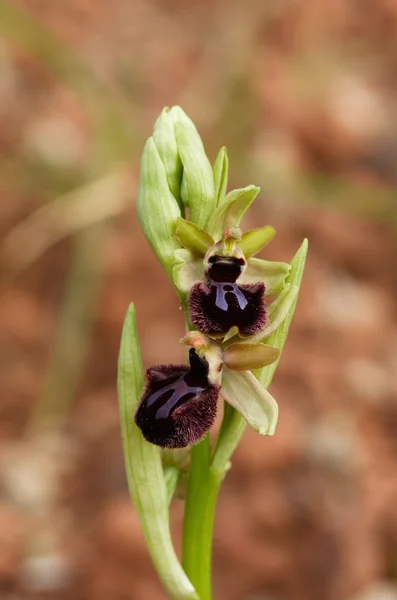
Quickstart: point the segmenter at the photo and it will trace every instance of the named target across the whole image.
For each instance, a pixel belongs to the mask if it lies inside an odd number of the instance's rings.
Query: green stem
[[[191,450],[191,463],[189,475],[185,508],[183,536],[182,564],[187,575],[199,596],[200,600],[211,600],[212,596],[211,589],[211,563],[213,528],[214,514],[217,496],[221,480],[210,469],[211,451],[208,433],[205,438]]]

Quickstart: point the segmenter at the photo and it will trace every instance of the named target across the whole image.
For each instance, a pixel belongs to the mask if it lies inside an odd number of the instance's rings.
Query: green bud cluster
[[[154,125],[153,136],[147,140],[142,157],[137,204],[138,217],[143,233],[166,271],[171,278],[175,251],[181,247],[174,235],[178,217],[185,217],[187,209],[189,213],[189,220],[203,229],[217,205],[212,167],[205,153],[204,146],[195,126],[180,107],[175,106],[170,109],[165,107]],[[223,173],[223,181],[218,181],[218,188],[224,188],[225,173]]]

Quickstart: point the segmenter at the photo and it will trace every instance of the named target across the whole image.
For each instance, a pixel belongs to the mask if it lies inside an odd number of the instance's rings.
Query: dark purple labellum
[[[192,347],[189,352],[190,367],[183,365],[161,365],[148,369],[146,373],[147,385],[140,404],[135,415],[135,422],[141,430],[146,440],[161,447],[174,448],[181,448],[198,442],[210,428],[214,422],[216,416],[219,388],[211,385],[208,380],[208,363],[206,359],[200,358]]]
[[[263,329],[266,323],[266,311],[264,297],[265,287],[262,282],[251,284],[239,284],[235,282],[242,272],[244,260],[231,257],[212,256],[209,260],[210,265],[207,273],[208,283],[202,282],[195,283],[191,290],[189,300],[189,310],[191,323],[201,332],[212,334],[226,334],[231,327],[237,326],[242,335],[249,336]]]

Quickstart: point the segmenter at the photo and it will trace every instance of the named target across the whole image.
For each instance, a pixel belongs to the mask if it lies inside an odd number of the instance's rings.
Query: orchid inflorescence
[[[250,230],[243,235],[239,227],[242,218],[260,190],[253,185],[226,194],[225,150],[221,151],[214,174],[202,156],[195,162],[194,148],[201,146],[196,130],[180,108],[175,107],[170,110],[165,109],[156,124],[153,137],[147,143],[143,156],[138,211],[143,230],[172,279],[187,309],[188,323],[197,331],[181,340],[190,346],[190,368],[184,365],[157,365],[146,372],[146,388],[134,419],[147,440],[162,447],[176,448],[193,444],[200,440],[215,421],[218,394],[240,412],[255,430],[265,434],[273,434],[277,423],[278,409],[275,400],[255,379],[251,372],[278,360],[279,349],[263,344],[263,340],[281,323],[295,299],[298,287],[284,284],[291,268],[287,263],[267,261],[252,257],[265,247],[276,233],[271,226]],[[162,175],[167,194],[155,196],[145,188],[155,178],[160,181]],[[190,182],[187,177],[189,165],[199,170]],[[230,370],[245,372],[244,376],[233,374],[233,385],[229,385]],[[179,155],[168,152],[175,140],[178,145]],[[281,296],[267,306],[267,298]],[[184,219],[185,208],[189,208],[189,220]],[[160,224],[159,218],[165,218],[167,222]],[[157,210],[151,213],[154,202]]]
[[[267,389],[279,358],[295,307],[307,252],[307,240],[303,243],[291,263],[266,261],[255,257],[274,237],[276,231],[269,225],[242,232],[240,226],[243,217],[260,190],[252,185],[226,193],[228,174],[227,151],[222,147],[212,169],[205,152],[201,139],[193,123],[178,106],[163,110],[154,127],[153,136],[148,139],[142,156],[137,208],[139,221],[144,234],[174,286],[185,314],[188,332],[180,341],[189,347],[189,365],[156,365],[146,370],[144,386],[133,309],[129,310],[124,327],[119,366],[119,391],[122,427],[129,485],[155,565],[171,597],[197,599],[196,594],[177,561],[168,533],[158,527],[160,517],[167,522],[164,491],[166,484],[162,474],[160,448],[176,449],[194,445],[202,440],[214,423],[220,399],[226,400],[223,423],[209,463],[219,484],[227,468],[228,460],[244,429],[230,414],[240,415],[257,433],[274,435],[278,417],[278,405]],[[156,511],[149,519],[143,496],[156,484],[159,496],[150,500]],[[185,571],[194,578],[195,561],[186,559]],[[167,566],[161,548],[168,545]],[[141,456],[133,460],[134,443]],[[211,597],[203,589],[200,597]],[[157,530],[153,529],[153,519],[157,519]],[[197,575],[195,584],[202,586]]]
[[[172,448],[183,447],[198,442],[215,421],[219,393],[235,408],[241,411],[253,427],[261,433],[274,433],[278,411],[276,402],[266,390],[254,382],[252,392],[247,394],[246,379],[239,384],[239,377],[235,374],[233,386],[228,385],[229,370],[248,371],[261,368],[276,361],[280,350],[259,341],[270,333],[265,297],[268,286],[265,282],[270,271],[272,278],[271,294],[281,291],[290,268],[286,263],[270,263],[256,259],[256,269],[252,270],[238,242],[244,242],[239,228],[234,226],[224,231],[222,239],[216,243],[205,231],[178,217],[175,236],[186,249],[182,251],[176,251],[177,261],[174,268],[174,281],[181,291],[188,290],[188,317],[197,331],[190,331],[181,341],[192,347],[189,354],[190,368],[184,366],[160,365],[150,369],[146,373],[147,385],[140,405],[136,413],[136,422],[147,440],[160,446]],[[255,245],[250,244],[249,253],[258,252],[269,240],[269,229],[256,230]],[[258,420],[258,411],[254,410],[255,418],[251,417],[250,405],[257,401],[263,409]],[[294,289],[290,290],[289,303],[294,299]],[[199,237],[201,241],[200,250],[196,242]],[[252,374],[247,373],[245,378],[253,379]],[[248,232],[246,240],[251,237],[252,232]]]

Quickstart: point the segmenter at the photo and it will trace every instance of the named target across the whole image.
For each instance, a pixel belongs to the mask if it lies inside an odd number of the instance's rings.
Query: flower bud
[[[174,117],[176,138],[180,157],[183,167],[183,171],[181,187],[181,197],[184,204],[189,210],[189,220],[203,228],[215,210],[216,204],[212,167],[205,153],[204,146],[195,126],[180,107],[174,106],[169,113]]]
[[[153,249],[162,265],[172,279],[172,273],[175,250],[180,248],[174,234],[177,219],[180,215],[180,209],[176,200],[169,188],[166,171],[153,138],[151,136],[146,143],[141,161],[141,166],[137,205],[138,218],[145,237]]]
[[[180,197],[180,189],[182,181],[183,169],[179,153],[175,130],[175,124],[172,111],[167,107],[165,107],[156,121],[153,132],[153,137],[155,144],[165,168],[169,189],[182,208],[183,204]]]
[[[215,192],[216,204],[217,206],[223,202],[226,194],[228,178],[228,160],[227,151],[226,147],[222,147],[219,152],[215,161],[213,169],[214,184]]]

